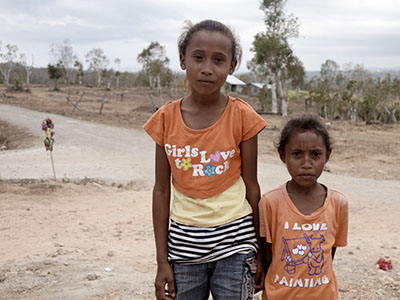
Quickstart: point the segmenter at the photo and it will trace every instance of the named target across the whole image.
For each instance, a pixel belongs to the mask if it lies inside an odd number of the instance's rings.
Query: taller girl
[[[167,103],[156,112],[143,127],[156,143],[155,184],[153,191],[153,221],[158,265],[155,286],[157,299],[184,299],[208,300],[210,290],[214,299],[252,299],[254,291],[254,276],[256,272],[258,239],[254,225],[258,228],[258,202],[260,198],[260,190],[257,178],[257,134],[266,126],[266,122],[244,101],[225,95],[221,91],[228,74],[232,74],[241,58],[241,48],[231,30],[219,21],[205,20],[193,26],[188,26],[180,37],[178,43],[181,69],[186,70],[186,78],[190,86],[190,94],[178,100]],[[171,185],[169,185],[172,173],[172,205],[170,206]],[[261,283],[261,267],[256,276]]]

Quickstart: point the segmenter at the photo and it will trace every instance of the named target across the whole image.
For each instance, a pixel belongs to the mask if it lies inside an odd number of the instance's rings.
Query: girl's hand
[[[258,251],[257,252],[257,267],[255,277],[255,293],[264,290],[265,273],[264,268],[262,253],[260,250]]]
[[[171,266],[168,262],[164,262],[166,263],[159,263],[158,265],[156,277],[155,282],[155,295],[157,300],[171,300],[175,299],[175,288],[173,272]],[[167,288],[166,286],[167,283]]]

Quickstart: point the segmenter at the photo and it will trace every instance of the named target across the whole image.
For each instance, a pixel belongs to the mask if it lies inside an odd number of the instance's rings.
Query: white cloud
[[[232,26],[240,38],[243,48],[243,59],[240,71],[246,70],[246,64],[254,55],[250,50],[255,34],[264,30],[263,13],[259,8],[259,1],[227,0],[201,0],[197,2],[172,0],[118,0],[110,1],[78,0],[40,1],[18,0],[10,1],[0,0],[0,41],[18,45],[21,52],[35,55],[35,64],[45,66],[48,62],[48,53],[50,45],[68,39],[81,59],[91,48],[102,47],[111,60],[117,57],[122,58],[121,69],[137,70],[141,67],[136,61],[137,55],[153,40],[165,45],[172,69],[179,70],[176,42],[185,19],[190,19],[196,22],[207,18],[216,19]],[[301,21],[300,37],[291,41],[296,55],[302,60],[308,70],[317,69],[328,58],[336,60],[340,64],[351,61],[373,67],[386,66],[400,66],[400,7],[397,0],[382,0],[378,1],[366,0],[334,0],[330,1],[310,0],[288,0],[286,9],[288,13],[293,13]]]

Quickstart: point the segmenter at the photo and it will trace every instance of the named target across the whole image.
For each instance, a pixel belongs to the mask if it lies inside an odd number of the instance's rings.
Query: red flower
[[[380,267],[378,268],[385,271],[390,270],[394,267],[392,267],[392,263],[391,260],[386,260],[382,258],[381,258],[375,263]]]

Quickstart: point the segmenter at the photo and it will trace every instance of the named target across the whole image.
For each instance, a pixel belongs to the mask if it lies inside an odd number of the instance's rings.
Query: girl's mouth
[[[202,84],[210,84],[215,83],[213,81],[205,80],[198,80],[198,82],[200,82]]]

